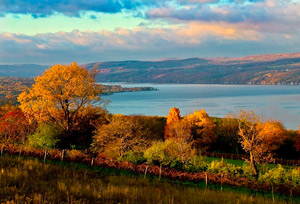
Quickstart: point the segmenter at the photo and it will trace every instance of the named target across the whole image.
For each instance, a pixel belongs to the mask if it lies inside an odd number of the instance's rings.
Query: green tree
[[[29,145],[38,148],[47,148],[51,149],[54,148],[58,141],[61,133],[55,126],[49,124],[43,123],[45,124],[41,124],[37,129],[34,134],[28,136],[28,141]]]

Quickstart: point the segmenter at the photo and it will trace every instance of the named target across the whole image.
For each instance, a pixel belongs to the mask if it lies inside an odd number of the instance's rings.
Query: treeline
[[[34,80],[33,78],[13,77],[0,77],[0,105],[10,104],[12,105],[16,105],[17,103],[17,98],[20,93],[25,91],[34,84]],[[123,87],[119,85],[102,85],[102,95],[108,95],[113,93],[124,92],[129,92],[148,91],[154,91],[159,90],[153,87]]]
[[[33,82],[34,82],[32,78],[28,78],[12,77],[0,77],[0,105],[11,104],[15,104],[17,100],[17,96],[22,92],[26,90],[27,90],[28,87],[32,86]]]
[[[148,91],[156,91],[159,89],[152,87],[123,87],[120,85],[103,85],[102,95],[115,93],[122,92],[131,92]]]

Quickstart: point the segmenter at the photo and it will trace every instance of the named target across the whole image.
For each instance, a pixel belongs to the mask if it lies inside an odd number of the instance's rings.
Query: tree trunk
[[[253,157],[253,153],[250,152],[250,163],[252,170],[253,173],[256,178],[257,178],[258,174],[257,171],[257,167]]]

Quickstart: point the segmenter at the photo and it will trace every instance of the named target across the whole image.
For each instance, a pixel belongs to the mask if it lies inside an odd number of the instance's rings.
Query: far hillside
[[[95,62],[82,65],[89,69],[97,66],[100,73],[97,79],[100,82],[121,82],[144,83],[184,83],[207,84],[256,84],[271,85],[290,84],[292,85],[300,83],[300,53],[284,54],[263,55],[251,56],[239,58],[200,58],[174,59],[154,61],[125,61]],[[34,77],[41,74],[48,66],[43,65],[0,65],[0,76]]]

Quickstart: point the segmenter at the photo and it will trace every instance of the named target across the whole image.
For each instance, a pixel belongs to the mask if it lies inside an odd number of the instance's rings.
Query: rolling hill
[[[98,67],[99,73],[97,80],[100,82],[108,82],[161,83],[189,83],[212,84],[296,84],[300,83],[300,53],[295,53],[291,54],[285,54],[263,55],[251,56],[239,58],[200,58],[174,59],[154,61],[122,61],[100,62],[90,63],[82,65],[88,68]],[[0,76],[8,76],[31,77],[37,76],[48,66],[34,65],[0,65]]]

